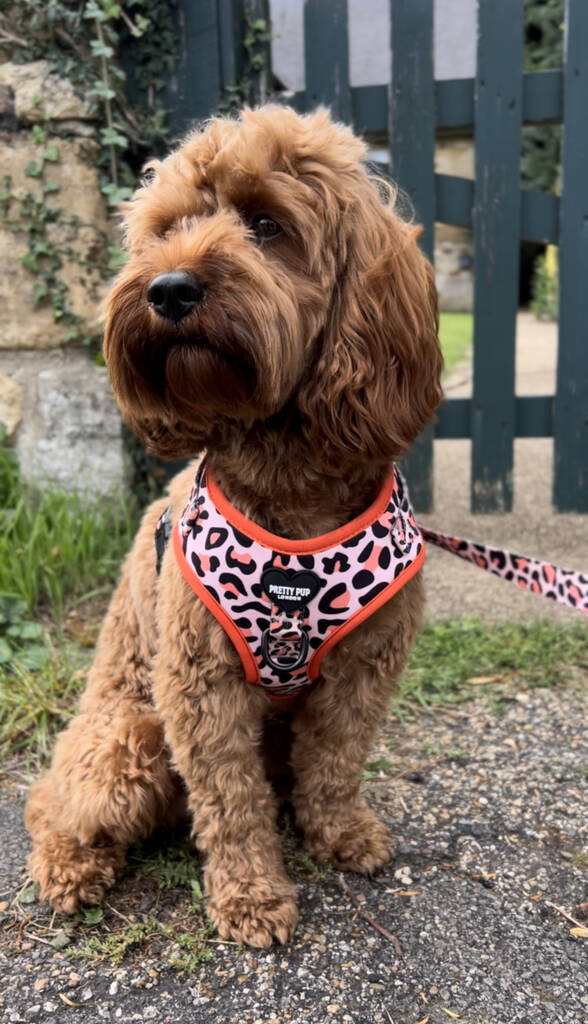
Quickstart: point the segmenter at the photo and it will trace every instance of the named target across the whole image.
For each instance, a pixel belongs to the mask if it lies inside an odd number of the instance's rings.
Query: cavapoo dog
[[[201,455],[147,511],[106,617],[79,714],[60,737],[50,771],[32,787],[26,817],[34,845],[28,866],[42,893],[60,912],[99,901],[121,870],[128,844],[189,813],[196,848],[202,853],[208,913],[221,935],[261,947],[290,938],[297,923],[296,891],[283,866],[276,823],[278,798],[271,778],[291,773],[290,800],[307,849],[315,860],[370,873],[388,861],[391,837],[359,795],[362,766],[419,624],[423,595],[419,571],[425,552],[401,479],[392,465],[432,417],[441,397],[436,297],[431,267],[417,246],[419,230],[397,216],[391,190],[370,178],[363,164],[364,144],[323,110],[304,117],[277,105],[244,111],[238,120],[215,118],[162,162],[154,161],[126,211],[128,261],[109,296],[105,354],[122,415],[151,451],[167,458]]]

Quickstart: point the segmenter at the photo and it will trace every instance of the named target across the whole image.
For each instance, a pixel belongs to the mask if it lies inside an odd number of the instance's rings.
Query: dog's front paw
[[[209,891],[208,914],[222,938],[231,939],[257,948],[269,948],[276,938],[281,944],[287,942],[292,936],[298,920],[295,886],[286,878],[274,880],[269,877],[254,877],[248,880],[242,879],[235,880],[225,876],[224,880],[220,878],[209,878],[207,887]]]
[[[393,841],[388,828],[366,809],[361,808],[355,814],[340,821],[327,823],[319,830],[306,832],[305,845],[315,860],[320,863],[329,862],[339,869],[369,874],[386,865],[390,859],[393,847]]]

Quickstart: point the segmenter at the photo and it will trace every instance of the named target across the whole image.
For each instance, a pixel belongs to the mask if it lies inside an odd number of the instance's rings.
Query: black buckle
[[[158,520],[155,530],[156,568],[157,575],[160,574],[163,557],[172,531],[171,514],[171,506],[168,506]]]
[[[305,663],[308,654],[309,644],[308,632],[304,631],[300,633],[301,650],[294,662],[287,664],[281,664],[273,660],[269,652],[269,647],[270,631],[268,627],[262,632],[261,643],[261,648],[263,657],[270,667],[277,671],[291,672],[295,670]]]

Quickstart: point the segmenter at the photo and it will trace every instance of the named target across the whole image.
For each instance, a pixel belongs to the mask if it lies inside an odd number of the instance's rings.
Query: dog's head
[[[223,423],[251,424],[288,410],[311,447],[329,460],[392,459],[407,449],[439,405],[441,358],[437,337],[436,295],[431,268],[417,246],[418,229],[401,220],[361,162],[365,147],[348,129],[331,121],[326,110],[302,117],[287,108],[272,106],[243,112],[239,120],[216,118],[162,162],[155,161],[148,167],[148,178],[128,205],[126,220],[130,260],[109,296],[105,354],[123,416],[154,453],[169,457],[190,456],[213,441]]]

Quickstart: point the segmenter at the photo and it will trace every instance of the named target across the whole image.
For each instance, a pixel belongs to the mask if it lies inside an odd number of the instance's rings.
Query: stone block
[[[21,393],[21,420],[12,438],[23,476],[29,482],[41,487],[50,482],[66,490],[95,496],[116,493],[124,486],[125,467],[120,418],[111,390],[106,368],[95,366],[86,353],[78,350],[59,350],[47,352],[0,353],[0,381],[6,377]]]
[[[12,439],[16,429],[22,418],[23,400],[23,388],[18,382],[7,376],[0,375],[0,422],[4,425],[8,440]]]
[[[12,136],[9,141],[0,140],[0,165],[9,169],[12,181],[11,192],[17,196],[25,191],[41,194],[44,180],[55,183],[60,189],[45,196],[45,206],[61,209],[62,213],[56,222],[47,226],[48,239],[72,250],[73,258],[64,256],[58,276],[68,287],[67,297],[69,307],[93,328],[107,287],[100,271],[100,264],[104,262],[105,242],[112,232],[112,224],[108,222],[106,202],[100,191],[95,163],[97,148],[94,140],[51,138],[43,145],[32,144],[28,133],[21,132]],[[64,326],[54,320],[53,310],[47,301],[34,302],[35,276],[19,263],[27,250],[26,236],[21,232],[13,233],[5,221],[0,219],[0,262],[4,271],[0,283],[0,349],[34,349],[58,347],[63,344]],[[60,157],[56,162],[46,163],[43,179],[27,176],[25,169],[33,161],[40,165],[47,145],[56,146]],[[10,220],[19,221],[20,204],[13,200],[9,213]],[[74,227],[68,222],[73,215],[79,219],[80,226]]]
[[[61,77],[53,71],[49,61],[41,60],[24,64],[6,62],[0,65],[0,85],[8,86],[14,92],[14,103],[16,116],[20,122],[27,124],[44,123],[49,120],[60,120],[72,119],[86,121],[95,119],[95,115],[86,101],[75,94],[73,86],[69,80]]]

